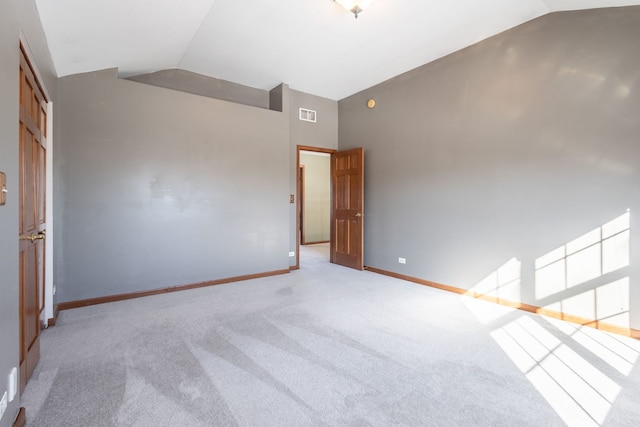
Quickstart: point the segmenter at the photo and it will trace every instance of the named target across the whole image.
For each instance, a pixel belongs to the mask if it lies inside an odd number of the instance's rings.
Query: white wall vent
[[[314,122],[315,124],[317,115],[316,111],[308,109],[303,108],[299,108],[299,119],[303,121]]]

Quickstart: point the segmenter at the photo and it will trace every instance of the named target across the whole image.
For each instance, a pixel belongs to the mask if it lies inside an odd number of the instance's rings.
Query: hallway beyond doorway
[[[307,245],[300,245],[300,251],[301,267],[305,267],[314,264],[329,262],[330,256],[330,242],[315,244]]]

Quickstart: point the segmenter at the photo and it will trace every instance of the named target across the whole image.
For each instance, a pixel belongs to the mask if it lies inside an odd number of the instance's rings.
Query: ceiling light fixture
[[[376,0],[333,0],[337,3],[350,12],[354,13],[356,20],[359,14]]]

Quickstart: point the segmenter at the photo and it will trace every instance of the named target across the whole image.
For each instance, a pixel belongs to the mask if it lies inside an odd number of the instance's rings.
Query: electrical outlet
[[[0,402],[0,420],[1,420],[6,410],[8,405],[7,398],[7,392],[5,391]]]
[[[295,255],[295,251],[291,251],[290,253],[289,251],[289,257],[294,257]]]
[[[8,379],[8,384],[9,402],[13,401],[17,393],[18,387],[18,372],[16,367],[13,367],[11,371],[10,372]]]
[[[406,259],[401,257],[398,258],[398,263],[402,264],[406,264]]]

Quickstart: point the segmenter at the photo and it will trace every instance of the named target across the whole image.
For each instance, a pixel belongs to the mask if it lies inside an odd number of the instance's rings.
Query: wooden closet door
[[[39,360],[40,354],[40,320],[44,304],[44,267],[45,247],[44,242],[46,223],[45,213],[46,185],[46,138],[47,132],[46,101],[30,64],[21,47],[20,78],[19,150],[20,210],[19,237],[20,335],[20,392],[22,393]]]

